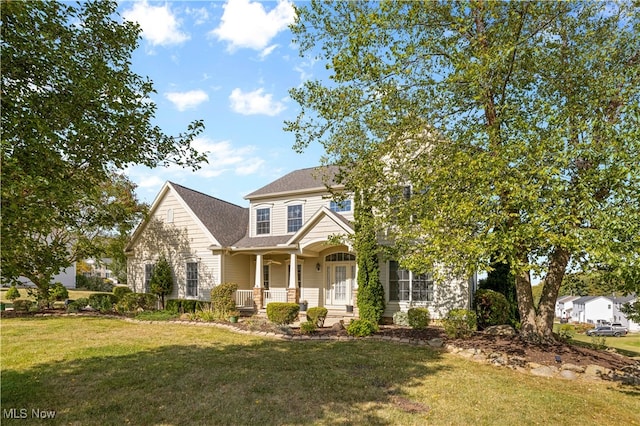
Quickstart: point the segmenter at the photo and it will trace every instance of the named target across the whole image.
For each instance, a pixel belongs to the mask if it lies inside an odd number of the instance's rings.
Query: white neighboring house
[[[610,298],[603,296],[584,296],[573,300],[573,309],[571,318],[573,322],[590,323],[596,324],[600,320],[613,322],[613,302]]]
[[[572,317],[573,305],[573,301],[579,298],[579,296],[563,296],[558,298],[556,302],[555,311],[555,316],[558,318],[569,319]]]
[[[51,284],[58,282],[62,283],[66,288],[72,289],[76,289],[76,265],[75,261],[72,265],[65,269],[61,270],[58,274],[53,276],[51,280]],[[28,286],[34,286],[34,283],[25,277],[19,277],[18,279],[23,285]]]
[[[638,297],[635,295],[631,295],[629,296],[620,297],[612,296],[611,299],[613,302],[613,322],[618,322],[627,328],[629,332],[640,332],[640,324],[636,323],[632,320],[628,320],[625,314],[622,312],[620,310],[624,304],[629,303],[633,303],[638,302]]]

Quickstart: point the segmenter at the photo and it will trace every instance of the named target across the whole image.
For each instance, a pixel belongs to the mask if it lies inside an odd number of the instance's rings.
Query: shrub
[[[474,312],[464,309],[452,309],[442,321],[446,334],[450,337],[456,338],[469,337],[477,329],[476,316]]]
[[[301,334],[309,334],[313,333],[316,329],[317,327],[315,322],[311,321],[307,321],[300,324],[300,330]]]
[[[155,310],[157,302],[157,298],[155,295],[148,293],[135,293],[126,293],[117,303],[116,310],[121,313],[128,313],[142,311]]]
[[[266,309],[267,317],[273,323],[281,325],[293,323],[296,319],[299,312],[299,304],[295,303],[277,302],[273,302],[268,304]]]
[[[160,297],[162,309],[164,309],[165,296],[171,294],[174,284],[172,269],[165,257],[161,257],[158,261],[153,269],[149,283],[151,293],[152,293]]]
[[[393,318],[393,322],[395,325],[404,326],[409,326],[409,321],[407,312],[406,312],[399,311],[394,313]]]
[[[363,337],[371,335],[377,331],[378,331],[378,325],[372,321],[364,319],[360,319],[356,320],[352,320],[346,328],[347,333],[352,336]]]
[[[559,339],[563,341],[567,341],[571,339],[575,336],[575,328],[573,325],[567,324],[562,324],[559,328],[557,334]]]
[[[121,300],[124,295],[133,292],[129,287],[125,286],[117,286],[113,288],[113,293],[116,297],[118,301]]]
[[[143,311],[136,314],[135,318],[139,320],[154,321],[165,321],[173,319],[177,316],[175,313],[164,310],[158,310],[156,311]]]
[[[510,313],[511,307],[507,299],[503,294],[493,290],[487,289],[479,289],[476,293],[474,300],[477,319],[477,324],[480,329],[483,329],[490,326],[508,324],[510,321]]]
[[[28,312],[32,306],[33,305],[33,301],[28,299],[15,299],[13,302],[13,307],[15,311]]]
[[[236,305],[234,297],[234,293],[238,287],[236,283],[222,283],[211,290],[211,301],[213,313],[216,319],[224,320],[228,319],[230,311],[236,311]]]
[[[98,293],[95,294],[91,294],[88,299],[90,307],[94,309],[104,313],[113,311],[117,300],[114,294]]]
[[[7,291],[5,297],[9,300],[14,300],[20,298],[20,293],[16,286],[14,285],[12,285]]]
[[[189,299],[171,299],[166,301],[165,310],[180,314],[185,313],[195,313],[199,309],[203,309],[207,303],[201,301]]]
[[[57,282],[50,288],[49,292],[49,296],[50,300],[61,301],[69,298],[69,294],[67,289],[62,283],[58,282]]]
[[[76,288],[83,289],[90,291],[107,292],[111,292],[113,289],[113,284],[99,277],[87,277],[83,275],[76,275]]]
[[[320,328],[324,326],[324,323],[328,312],[327,308],[323,307],[312,307],[307,310],[307,320],[315,324],[315,326]]]
[[[68,312],[72,312],[73,313],[81,311],[84,308],[89,304],[88,298],[79,298],[75,300],[68,304],[66,308]]]
[[[410,308],[407,313],[409,325],[415,329],[423,329],[427,328],[430,322],[430,311],[426,308],[421,307],[417,308]]]
[[[591,343],[594,348],[598,350],[603,350],[607,348],[606,343],[606,337],[604,336],[600,336],[592,335],[591,338]]]

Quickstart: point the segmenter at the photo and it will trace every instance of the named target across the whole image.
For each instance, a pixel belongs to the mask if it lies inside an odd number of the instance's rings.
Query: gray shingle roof
[[[332,186],[336,185],[336,176],[339,170],[337,166],[320,166],[293,171],[261,188],[245,196],[245,199],[250,199],[268,195],[306,191],[316,189],[324,189],[327,185]]]
[[[241,207],[194,190],[187,188],[175,183],[171,182],[170,183],[179,195],[198,218],[223,247],[229,246],[240,239],[246,234],[249,221],[249,209]]]

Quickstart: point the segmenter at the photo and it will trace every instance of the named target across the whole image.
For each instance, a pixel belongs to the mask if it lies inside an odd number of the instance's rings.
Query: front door
[[[326,269],[326,278],[327,282],[326,291],[326,305],[345,305],[352,304],[352,291],[355,278],[355,263],[334,263],[332,262],[327,264]]]

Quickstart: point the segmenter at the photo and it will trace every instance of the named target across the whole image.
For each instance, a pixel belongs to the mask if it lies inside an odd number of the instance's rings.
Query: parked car
[[[624,332],[625,336],[628,332],[628,328],[624,326],[620,323],[612,323],[611,326],[613,328]]]
[[[601,326],[588,330],[586,333],[587,336],[611,336],[618,337],[622,336],[626,334],[626,330],[620,330],[611,326]]]

